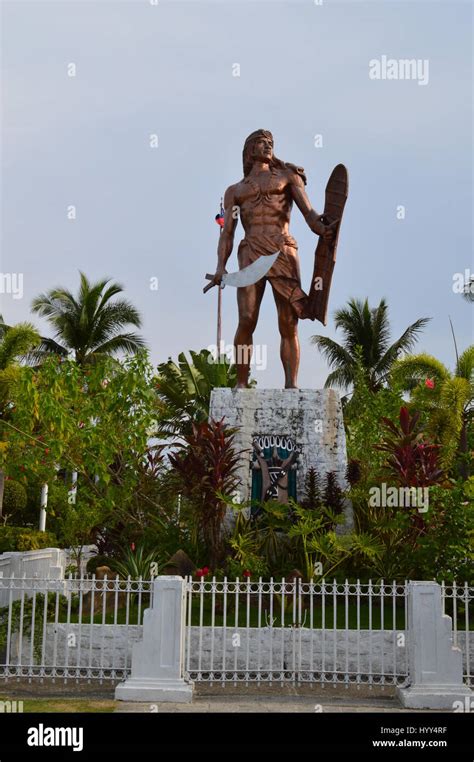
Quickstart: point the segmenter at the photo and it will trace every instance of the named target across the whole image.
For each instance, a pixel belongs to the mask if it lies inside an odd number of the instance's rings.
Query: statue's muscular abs
[[[279,234],[288,234],[292,201],[287,172],[281,170],[274,173],[263,171],[257,175],[253,175],[243,182],[238,183],[234,188],[234,203],[239,209],[242,225],[247,235],[253,235],[261,233],[272,235]]]

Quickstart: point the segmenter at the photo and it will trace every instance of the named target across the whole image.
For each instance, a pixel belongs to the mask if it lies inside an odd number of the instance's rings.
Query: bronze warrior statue
[[[218,247],[218,264],[210,286],[221,284],[233,246],[234,235],[239,215],[246,235],[238,247],[238,261],[240,271],[261,258],[280,252],[267,274],[256,282],[237,289],[239,321],[234,341],[237,367],[237,388],[246,388],[248,381],[253,337],[267,280],[271,285],[277,309],[281,344],[280,353],[285,375],[285,388],[296,388],[300,353],[297,328],[299,319],[314,318],[322,310],[314,310],[314,294],[307,295],[301,288],[300,271],[296,242],[289,232],[290,212],[295,201],[310,229],[319,236],[327,259],[333,261],[337,239],[337,226],[340,216],[329,224],[329,219],[313,210],[305,190],[306,178],[303,169],[274,157],[273,138],[270,132],[262,129],[254,132],[246,139],[243,151],[243,179],[227,189],[224,198],[225,217]],[[325,298],[324,321],[332,268],[328,268]]]

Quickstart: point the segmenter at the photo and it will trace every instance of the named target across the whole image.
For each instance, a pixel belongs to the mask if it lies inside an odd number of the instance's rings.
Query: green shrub
[[[28,551],[51,547],[58,547],[58,542],[56,537],[52,533],[20,527],[8,526],[4,526],[0,528],[0,553],[18,551]]]
[[[11,615],[9,605],[0,609],[0,650],[6,647],[9,628],[10,634],[19,632],[22,624],[22,637],[31,637],[32,632],[36,634],[34,645],[34,655],[37,663],[41,657],[42,641],[37,635],[43,630],[45,610],[45,594],[37,593],[35,598],[26,596],[21,600],[14,601],[11,606]],[[69,605],[67,598],[62,595],[48,594],[46,604],[46,622],[55,622],[56,608],[60,617],[66,615],[69,606],[72,613],[77,612],[79,605],[79,596],[72,596]]]
[[[91,574],[95,574],[97,568],[101,566],[107,566],[111,568],[113,560],[110,556],[97,554],[91,557],[88,561],[86,567],[87,572]]]
[[[474,501],[469,493],[469,483],[460,480],[448,489],[437,486],[430,487],[429,498],[429,510],[423,516],[425,527],[417,542],[416,547],[409,551],[412,567],[410,575],[412,579],[432,579],[450,581],[456,580],[472,584],[474,555],[473,547],[474,529]]]
[[[7,479],[4,486],[3,507],[3,515],[8,516],[10,521],[15,521],[25,509],[27,504],[27,493],[24,486],[19,482],[11,479]]]

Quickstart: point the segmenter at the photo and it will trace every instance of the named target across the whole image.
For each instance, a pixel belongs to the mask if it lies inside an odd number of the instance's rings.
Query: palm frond
[[[4,330],[3,336],[0,345],[0,369],[4,369],[16,361],[20,360],[36,345],[40,343],[40,337],[34,326],[30,323],[20,323]]]
[[[384,374],[388,372],[395,361],[402,352],[409,352],[414,346],[420,333],[432,318],[421,318],[407,328],[397,341],[392,344],[376,364],[375,368],[376,374]]]
[[[456,368],[456,376],[463,378],[472,383],[474,372],[474,344],[465,349],[459,357]]]
[[[73,351],[78,362],[82,363],[93,357],[106,354],[111,355],[121,351],[135,353],[146,346],[144,339],[136,334],[121,331],[129,325],[141,327],[141,318],[139,313],[131,303],[122,298],[112,303],[111,299],[123,291],[123,287],[105,277],[92,284],[84,273],[80,271],[80,282],[77,298],[69,290],[58,287],[33,299],[32,310],[48,320],[54,331],[54,337],[48,340],[50,344],[39,349],[44,352],[53,351],[53,342],[59,347],[56,352]],[[36,355],[36,360],[40,359],[41,355]]]
[[[393,381],[401,386],[403,390],[410,391],[428,378],[436,381],[439,383],[444,381],[450,377],[450,373],[446,366],[433,356],[425,353],[415,355],[409,355],[399,359],[394,362],[391,369],[390,374]]]

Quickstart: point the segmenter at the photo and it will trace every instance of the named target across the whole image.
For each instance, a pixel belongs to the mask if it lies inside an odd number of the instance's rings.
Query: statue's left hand
[[[319,235],[323,238],[326,243],[330,244],[335,240],[336,230],[339,220],[336,220],[329,225],[322,225],[322,229]]]

